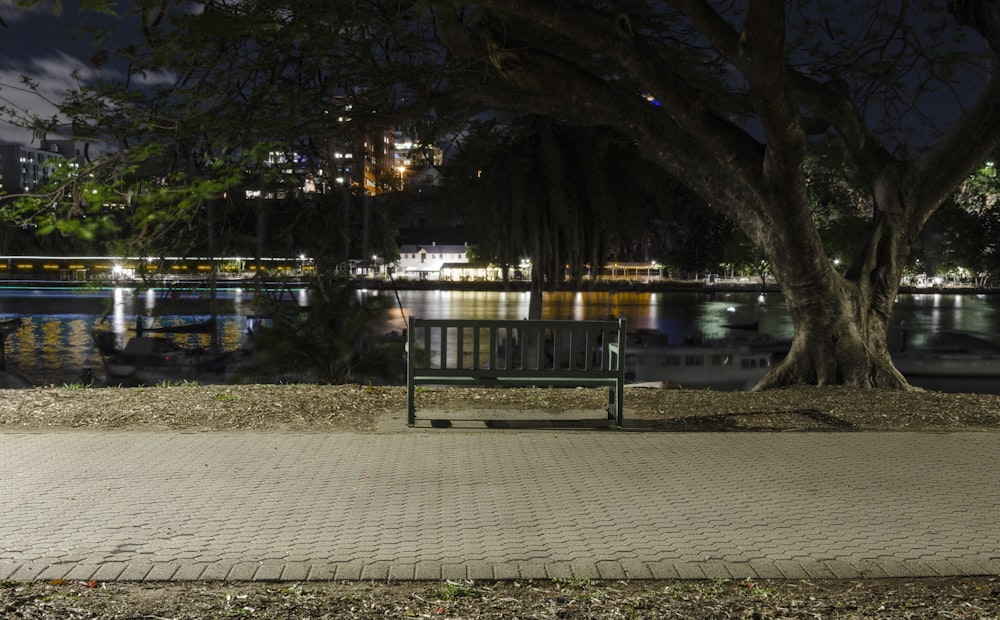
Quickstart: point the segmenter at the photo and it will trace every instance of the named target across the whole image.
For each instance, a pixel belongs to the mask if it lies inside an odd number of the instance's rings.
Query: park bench
[[[416,421],[415,395],[417,386],[547,387],[608,387],[607,419],[621,426],[623,417],[625,319],[581,321],[528,320],[422,319],[411,316],[408,323],[407,345],[407,424],[412,427]]]

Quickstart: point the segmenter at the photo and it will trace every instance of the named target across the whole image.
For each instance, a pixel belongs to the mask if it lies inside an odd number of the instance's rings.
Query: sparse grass
[[[305,589],[301,585],[297,584],[292,584],[285,587],[279,588],[279,593],[286,596],[296,596],[301,595],[305,593]]]
[[[478,592],[477,586],[471,581],[460,581],[448,580],[433,590],[432,595],[438,599],[443,600],[452,600],[467,596],[472,596]]]
[[[197,381],[187,380],[186,379],[178,381],[166,380],[160,381],[156,383],[155,387],[161,388],[178,387],[196,387],[200,385]]]
[[[63,389],[74,391],[79,390],[89,389],[93,387],[91,384],[87,384],[82,382],[74,382],[72,383],[64,383],[62,386]]]
[[[217,394],[213,397],[214,400],[220,402],[238,402],[244,400],[242,396],[226,392],[222,392]]]
[[[775,595],[776,590],[773,586],[765,585],[748,577],[741,585],[749,590],[752,596],[756,598],[766,598]]]
[[[587,578],[563,578],[559,579],[553,579],[553,583],[559,586],[576,589],[584,589],[592,587],[597,583],[593,579]]]

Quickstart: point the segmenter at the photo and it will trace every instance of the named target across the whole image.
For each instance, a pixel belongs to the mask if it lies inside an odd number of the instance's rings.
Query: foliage
[[[461,597],[474,596],[480,591],[480,587],[471,581],[462,581],[448,580],[432,590],[432,596],[439,600],[451,601]]]
[[[804,161],[812,217],[826,248],[827,255],[832,259],[853,257],[859,252],[867,231],[870,227],[874,209],[873,201],[864,180],[842,145],[826,138],[812,145],[810,155]]]
[[[368,332],[371,322],[383,312],[385,305],[378,299],[359,299],[357,292],[340,283],[319,278],[311,289],[310,306],[304,308],[279,300],[263,300],[258,305],[258,313],[269,318],[270,324],[253,333],[253,351],[243,375],[244,379],[266,382],[309,381],[332,384],[395,380],[403,353],[400,341],[380,341]]]
[[[1000,179],[997,172],[997,165],[994,159],[990,158],[978,168],[960,185],[953,198],[956,205],[966,212],[977,215],[983,215],[997,207],[1000,202]]]
[[[261,250],[269,229],[256,230],[252,224],[268,222],[254,214],[264,208],[245,199],[244,188],[275,197],[285,210],[306,212],[316,202],[300,192],[304,175],[321,169],[332,139],[354,140],[384,122],[375,116],[393,103],[379,85],[398,82],[392,71],[369,73],[372,64],[385,64],[386,56],[400,53],[392,40],[374,40],[372,31],[342,27],[357,17],[358,3],[333,5],[312,0],[293,0],[282,3],[204,3],[201,8],[140,1],[124,5],[93,1],[79,10],[113,11],[140,27],[141,36],[114,50],[99,47],[110,33],[93,30],[97,59],[122,80],[80,85],[59,104],[59,117],[17,119],[40,134],[63,135],[70,126],[73,139],[104,145],[105,155],[88,159],[83,168],[54,179],[34,196],[19,197],[18,204],[1,214],[7,222],[30,223],[37,232],[111,241],[127,238],[132,254],[183,254],[181,245],[195,252],[214,251],[213,240],[242,241],[241,256]],[[304,233],[283,228],[276,241],[288,248],[290,237]],[[380,10],[366,14],[374,21],[393,18]],[[319,188],[336,196],[332,177]],[[348,123],[339,111],[350,106],[355,110]],[[379,240],[373,245],[384,255],[385,241]],[[395,36],[402,41],[409,37],[403,31]]]
[[[503,265],[516,265],[522,257],[530,257],[542,288],[558,288],[567,277],[574,286],[588,268],[614,260],[643,262],[675,255],[681,268],[698,269],[719,260],[707,246],[720,237],[703,233],[719,223],[687,192],[676,181],[654,169],[629,140],[608,128],[590,128],[571,125],[547,117],[529,116],[471,124],[458,154],[448,163],[445,196],[462,213],[474,238],[481,239],[476,256]]]

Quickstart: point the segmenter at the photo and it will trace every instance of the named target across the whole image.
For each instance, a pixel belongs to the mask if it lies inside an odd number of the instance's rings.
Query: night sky
[[[75,68],[83,80],[108,79],[114,77],[113,69],[106,67],[97,69],[87,62],[98,48],[95,44],[73,33],[81,26],[113,24],[122,40],[134,35],[135,27],[126,27],[127,21],[94,14],[78,14],[75,9],[76,2],[63,2],[62,14],[55,15],[50,2],[24,13],[13,7],[12,0],[0,0],[0,16],[7,25],[6,29],[0,28],[0,106],[23,108],[42,115],[51,115],[54,110],[44,99],[22,90],[20,75],[28,75],[41,85],[43,94],[54,100],[61,99],[64,93],[75,86],[71,73]],[[11,125],[3,117],[0,121],[0,143],[32,144],[31,134]]]
[[[0,29],[0,105],[30,110],[41,115],[52,115],[53,107],[39,97],[23,92],[19,83],[21,74],[29,75],[43,86],[43,94],[54,100],[61,100],[65,92],[75,86],[70,73],[76,68],[83,80],[113,79],[117,78],[113,63],[97,69],[88,62],[99,47],[78,35],[79,28],[89,26],[112,26],[115,31],[114,38],[104,43],[111,49],[139,36],[134,18],[118,18],[90,13],[79,14],[76,10],[76,1],[69,0],[59,3],[63,8],[61,14],[54,14],[51,2],[43,2],[41,7],[22,13],[13,7],[13,0],[0,0],[0,15],[7,24],[7,29]],[[911,153],[918,151],[942,129],[950,125],[960,112],[959,103],[968,105],[982,88],[986,75],[966,73],[960,71],[951,77],[950,88],[922,94],[913,109],[907,111],[908,121],[904,122],[902,133],[889,140],[890,151],[896,142],[909,144]],[[33,143],[30,134],[7,123],[0,117],[0,143]],[[873,109],[866,110],[865,116],[877,122],[884,110],[876,103]],[[985,44],[975,35],[966,46],[972,49],[981,49]],[[128,12],[129,3],[118,3],[120,10]]]

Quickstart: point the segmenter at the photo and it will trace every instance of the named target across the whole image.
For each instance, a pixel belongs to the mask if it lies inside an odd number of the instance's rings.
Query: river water
[[[7,338],[5,359],[9,370],[19,372],[35,385],[74,383],[80,379],[84,368],[91,368],[99,380],[102,361],[92,341],[93,330],[112,328],[123,342],[140,315],[147,325],[168,325],[204,320],[209,316],[209,290],[169,291],[156,290],[0,287],[0,320],[19,316],[25,325]],[[673,343],[698,333],[710,338],[725,336],[727,325],[758,323],[760,331],[785,340],[792,337],[792,327],[782,296],[777,293],[612,292],[544,293],[542,311],[544,319],[582,320],[604,318],[610,315],[626,317],[629,327],[656,329],[668,334]],[[393,292],[359,292],[359,296],[385,296],[389,304],[377,326],[378,331],[403,331],[408,315],[430,318],[520,319],[528,316],[529,294],[522,292],[419,291],[398,291],[398,302]],[[910,343],[917,347],[931,331],[953,329],[1000,335],[1000,295],[906,294],[898,297],[893,316],[893,325],[906,324],[912,331]],[[231,351],[243,345],[246,334],[246,316],[253,314],[251,290],[221,288],[217,293],[221,348]],[[179,342],[191,346],[208,346],[207,335],[178,335]],[[283,292],[301,304],[309,303],[304,288]],[[893,329],[889,342],[899,343],[899,336]]]

